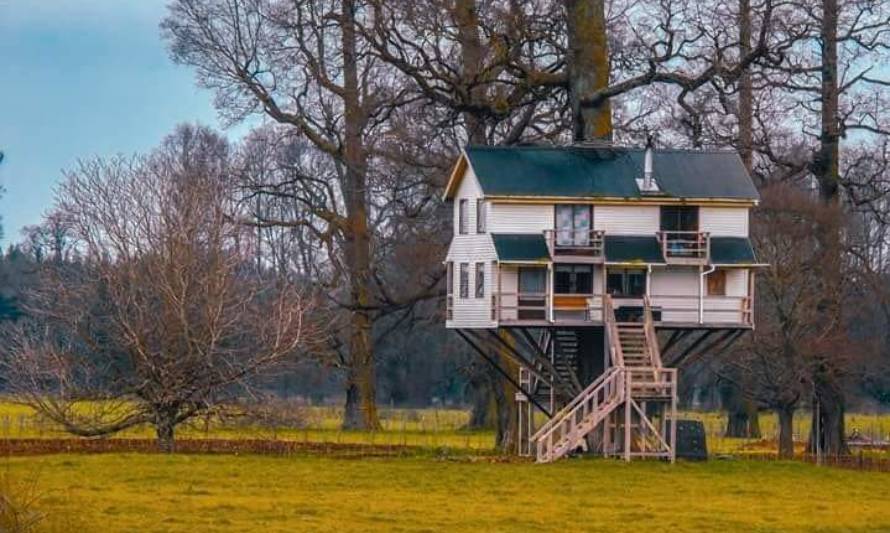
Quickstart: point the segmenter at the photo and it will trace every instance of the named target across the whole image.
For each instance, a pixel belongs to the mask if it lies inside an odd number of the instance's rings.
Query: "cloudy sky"
[[[219,128],[210,93],[196,87],[190,70],[171,63],[157,27],[165,11],[166,0],[0,0],[0,150],[7,156],[0,166],[0,182],[7,191],[0,200],[0,214],[4,231],[3,245],[19,240],[22,226],[38,223],[52,203],[54,185],[60,178],[62,169],[71,168],[78,158],[144,151],[157,144],[178,122],[200,121]]]

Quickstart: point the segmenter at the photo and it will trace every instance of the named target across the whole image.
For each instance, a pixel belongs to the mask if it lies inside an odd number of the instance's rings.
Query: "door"
[[[546,320],[547,285],[547,272],[546,268],[538,267],[519,267],[519,294],[517,299],[519,308],[517,315],[520,320]]]

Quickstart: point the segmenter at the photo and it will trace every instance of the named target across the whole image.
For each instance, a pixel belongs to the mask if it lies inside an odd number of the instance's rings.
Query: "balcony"
[[[545,230],[544,234],[550,254],[554,262],[597,263],[602,262],[604,258],[604,231],[595,230],[556,229],[558,230]]]
[[[710,255],[710,236],[709,232],[691,231],[659,231],[658,238],[665,261],[669,264],[692,265],[704,265],[708,263]]]

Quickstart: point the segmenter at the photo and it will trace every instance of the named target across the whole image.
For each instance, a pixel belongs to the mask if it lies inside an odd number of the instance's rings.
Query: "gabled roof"
[[[546,242],[542,234],[492,234],[492,238],[496,252],[499,261],[529,261],[533,262],[546,261],[550,260],[549,250]]]
[[[638,199],[652,194],[641,194],[636,179],[642,178],[645,149],[635,148],[573,145],[569,146],[527,146],[505,147],[468,146],[454,169],[445,194],[446,198],[452,197],[467,165],[471,166],[486,197],[533,197]],[[654,177],[660,189],[659,198],[684,199],[715,199],[739,201],[757,201],[760,196],[736,151],[709,150],[655,150],[653,154]]]

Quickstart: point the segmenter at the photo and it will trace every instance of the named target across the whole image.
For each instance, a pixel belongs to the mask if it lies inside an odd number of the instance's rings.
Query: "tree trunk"
[[[739,383],[727,380],[720,383],[719,389],[722,407],[727,411],[727,425],[725,431],[725,437],[742,438],[760,438],[759,415],[756,405],[743,395],[744,380]]]
[[[496,443],[496,447],[501,453],[513,455],[518,453],[518,407],[514,397],[518,391],[509,380],[503,378],[499,380],[500,385],[497,392],[498,409]],[[501,367],[509,374],[518,378],[519,368],[512,358],[502,352],[507,349],[501,346],[500,363]],[[502,339],[512,346],[514,342],[513,338],[508,335],[503,335]]]
[[[176,423],[177,410],[168,408],[160,408],[155,414],[155,422],[156,438],[158,449],[165,453],[172,453],[175,449],[175,442],[174,435]]]
[[[845,416],[845,403],[843,392],[837,388],[833,380],[820,381],[815,384],[816,399],[813,411],[810,435],[808,446],[808,453],[815,453],[819,452],[826,455],[843,455],[850,454],[846,442],[844,414]]]
[[[751,76],[749,69],[745,69],[739,80],[738,113],[738,149],[740,157],[747,170],[751,172],[753,164],[753,92]],[[751,51],[751,23],[750,0],[739,0],[739,32],[740,48],[739,53],[740,57],[746,57]]]
[[[794,406],[784,406],[777,409],[777,413],[779,421],[778,446],[778,454],[780,459],[792,459],[794,455],[793,428]]]
[[[573,121],[573,140],[584,141],[612,138],[612,120],[610,103],[608,99],[592,104],[583,103],[599,90],[607,87],[609,82],[609,61],[604,0],[565,0],[568,38],[567,63],[569,90],[569,97]]]
[[[479,25],[476,0],[456,0],[454,8],[454,17],[457,28],[461,50],[461,75],[464,86],[468,88],[466,97],[471,105],[483,99],[484,85],[479,78],[483,60],[484,53],[479,33]],[[486,126],[484,118],[472,111],[465,111],[463,115],[469,144],[480,145],[487,144]]]
[[[494,388],[499,385],[502,378],[487,362],[484,366],[480,366],[476,368],[470,378],[470,384],[473,400],[470,417],[467,427],[471,429],[490,429],[496,427],[498,405]]]
[[[725,437],[740,438],[761,438],[761,433],[759,423],[759,415],[756,408],[750,401],[741,401],[738,405],[728,411],[728,417]]]
[[[812,170],[818,181],[820,197],[829,209],[838,209],[839,199],[839,141],[840,137],[837,50],[838,0],[823,0],[820,36],[821,48],[821,120],[820,147],[813,161]],[[844,397],[835,367],[840,358],[827,354],[818,354],[813,377],[816,400],[809,449],[815,453],[818,440],[822,453],[833,454],[847,453],[844,431]],[[831,216],[816,229],[823,258],[818,262],[823,285],[818,288],[824,294],[819,309],[824,324],[837,329],[841,328],[840,288],[841,284],[841,256],[842,252],[841,229]]]
[[[343,180],[344,200],[347,216],[344,229],[346,266],[348,270],[351,309],[349,345],[349,368],[347,374],[346,404],[343,427],[347,429],[379,429],[380,425],[376,405],[376,383],[375,366],[371,336],[373,321],[370,309],[372,301],[371,256],[371,241],[368,226],[367,156],[363,142],[363,132],[366,116],[361,104],[359,90],[355,24],[355,0],[344,0],[343,5],[342,23],[344,130],[344,175]]]

